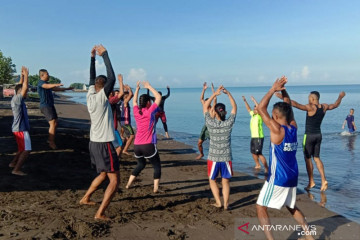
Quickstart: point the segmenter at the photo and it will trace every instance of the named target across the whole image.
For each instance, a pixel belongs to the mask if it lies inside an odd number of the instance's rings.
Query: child
[[[263,98],[258,106],[258,111],[267,127],[270,129],[270,138],[271,142],[269,163],[270,167],[268,177],[259,195],[256,208],[259,221],[261,225],[271,225],[267,210],[268,207],[277,209],[281,209],[284,204],[297,222],[301,225],[304,230],[309,229],[308,225],[302,212],[295,206],[298,175],[298,167],[296,158],[297,142],[297,125],[294,118],[289,96],[286,91],[284,86],[288,80],[284,75],[281,79],[277,79],[269,91]],[[282,94],[284,102],[279,102],[274,105],[271,118],[267,111],[267,107],[272,96],[276,91],[282,91]],[[264,232],[267,239],[274,239],[271,232],[265,228]],[[314,239],[310,236],[305,236],[309,239]]]
[[[252,110],[246,100],[245,96],[242,96],[244,102],[247,110],[249,113],[251,117],[250,124],[251,135],[250,150],[253,158],[255,162],[255,169],[260,169],[261,167],[259,162],[259,158],[261,161],[265,169],[265,173],[266,173],[268,172],[268,168],[266,160],[262,153],[264,138],[263,130],[262,125],[263,125],[263,121],[261,117],[258,113],[257,108],[258,104],[256,100],[252,97],[251,98],[255,105],[254,109]]]
[[[220,172],[221,173],[222,181],[222,190],[225,210],[229,210],[229,200],[230,190],[229,181],[233,174],[232,169],[231,135],[233,125],[234,125],[236,116],[237,108],[236,102],[230,93],[221,85],[210,98],[204,103],[203,110],[205,117],[205,123],[210,135],[210,144],[207,165],[208,163],[208,174],[210,187],[216,202],[213,206],[220,208],[223,205],[221,203],[219,189],[216,182],[216,178]],[[215,118],[212,118],[209,112],[209,107],[211,102],[215,97],[220,95],[221,92],[225,93],[229,98],[232,108],[229,119],[225,119],[227,113],[224,104],[218,102],[215,106]]]
[[[350,114],[348,115],[344,121],[342,128],[343,130],[344,128],[346,123],[347,123],[349,131],[349,133],[352,133],[356,131],[354,130],[357,130],[354,120],[354,110],[352,107],[350,110]]]

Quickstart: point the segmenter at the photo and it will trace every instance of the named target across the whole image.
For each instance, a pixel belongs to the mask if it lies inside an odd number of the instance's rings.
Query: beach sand
[[[120,171],[121,180],[119,192],[113,199],[106,213],[112,220],[108,222],[95,221],[94,216],[99,204],[90,207],[78,204],[96,174],[96,170],[91,168],[88,148],[90,123],[86,106],[73,103],[62,97],[56,99],[56,107],[59,117],[59,124],[56,139],[58,150],[51,150],[46,143],[48,124],[38,109],[39,102],[27,100],[31,129],[32,151],[23,169],[28,175],[24,177],[12,175],[8,165],[14,156],[17,148],[15,140],[11,132],[12,115],[9,98],[0,100],[0,234],[0,239],[172,239],[245,239],[238,227],[241,219],[256,218],[256,200],[264,180],[236,172],[231,180],[230,211],[218,209],[210,205],[213,201],[207,178],[206,160],[194,160],[197,155],[193,147],[171,140],[166,140],[159,136],[158,146],[162,164],[162,174],[161,185],[166,193],[152,194],[153,170],[149,163],[130,190],[125,189],[125,185],[132,170],[137,163],[133,156],[122,156]],[[300,192],[297,197],[297,204],[308,219],[309,223],[317,226],[317,239],[357,239],[360,235],[360,225],[324,208],[309,199],[308,195]],[[296,223],[284,207],[281,211],[269,210],[270,218],[286,218],[289,223]],[[93,195],[93,199],[100,204],[106,183]]]

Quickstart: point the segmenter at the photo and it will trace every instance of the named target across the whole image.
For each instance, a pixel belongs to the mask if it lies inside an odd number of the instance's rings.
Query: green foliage
[[[38,82],[38,81],[40,78],[38,74],[34,75],[29,75],[29,84],[33,86],[37,86]],[[50,75],[49,83],[53,84],[54,83],[61,83],[61,80],[55,77],[51,76]]]
[[[39,99],[40,98],[38,94],[39,93],[28,92],[27,96],[30,98],[34,98]]]
[[[85,84],[82,83],[73,83],[69,86],[75,89],[83,89],[83,85]]]
[[[11,57],[5,57],[1,51],[0,49],[0,84],[4,84],[11,83],[13,77],[13,73],[17,72],[16,71],[16,67],[15,64],[12,63],[12,61]]]

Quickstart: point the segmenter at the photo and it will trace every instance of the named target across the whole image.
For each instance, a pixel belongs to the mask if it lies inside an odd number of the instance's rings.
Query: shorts
[[[264,138],[251,138],[250,146],[250,150],[252,154],[261,155],[262,155],[262,151],[263,147]]]
[[[355,129],[351,128],[349,128],[349,133],[351,133],[355,132]]]
[[[42,113],[43,113],[45,117],[48,122],[55,119],[55,120],[58,119],[57,113],[55,107],[53,106],[47,106],[45,107],[41,107],[40,109]]]
[[[163,123],[166,123],[167,119],[166,118],[165,112],[163,111],[161,112],[157,112],[155,116],[156,117],[156,121],[160,118]]]
[[[115,139],[116,140],[112,141],[112,143],[115,149],[116,148],[121,147],[123,144],[122,140],[118,131],[116,130],[114,131],[115,135]]]
[[[131,125],[129,124],[124,124],[126,125],[122,125],[121,127],[124,131],[124,136],[127,137],[131,137],[129,136],[134,135],[134,131]]]
[[[30,151],[32,150],[31,145],[31,141],[30,136],[28,132],[29,131],[20,131],[18,132],[13,132],[14,135],[18,146],[18,152],[26,151]]]
[[[206,139],[210,139],[209,131],[208,130],[206,126],[207,125],[204,125],[201,131],[199,139],[203,141],[208,140]]]
[[[303,149],[305,158],[317,157],[317,159],[320,155],[320,147],[322,139],[322,134],[320,133],[318,134],[306,134],[304,135],[303,144]]]
[[[148,159],[154,157],[157,153],[158,152],[155,144],[150,143],[150,144],[134,145],[134,152],[135,158],[144,158]]]
[[[98,173],[105,172],[114,172],[119,171],[119,163],[115,149],[112,143],[110,142],[94,142],[90,141],[89,146],[91,162],[92,166],[95,166]]]
[[[219,173],[221,173],[221,177],[224,178],[229,179],[232,177],[233,173],[232,167],[232,163],[231,161],[227,162],[214,162],[210,160],[207,160],[208,176],[211,180],[215,180],[217,177]]]
[[[292,209],[294,208],[296,200],[296,193],[297,187],[283,187],[267,183],[269,182],[267,181],[266,180],[260,192],[257,202],[258,205],[276,209],[281,209],[284,205],[287,206]]]

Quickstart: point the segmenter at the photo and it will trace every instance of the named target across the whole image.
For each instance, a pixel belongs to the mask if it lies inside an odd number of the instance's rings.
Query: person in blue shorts
[[[295,206],[296,198],[296,192],[298,180],[298,167],[296,157],[296,152],[298,144],[297,139],[297,125],[293,113],[289,96],[284,87],[287,82],[287,78],[283,76],[281,79],[277,79],[271,88],[263,98],[258,106],[258,112],[261,116],[264,122],[270,131],[270,138],[271,142],[270,147],[269,168],[268,177],[261,190],[256,205],[259,222],[263,226],[271,224],[267,211],[268,208],[280,209],[285,205],[294,218],[306,233],[308,239],[313,239],[309,234],[308,229],[308,225],[302,212]],[[267,108],[271,98],[277,91],[282,91],[283,102],[278,102],[274,104],[271,117],[267,111]],[[263,229],[267,239],[274,239],[270,230],[266,228]]]
[[[354,132],[357,130],[354,120],[354,110],[352,107],[350,110],[349,116],[348,114],[343,124],[342,129],[346,128],[345,127],[346,122],[347,124],[349,133],[353,133]]]
[[[224,204],[224,210],[229,210],[229,203],[230,187],[229,182],[233,174],[232,167],[231,135],[232,129],[235,122],[237,107],[236,103],[229,91],[222,86],[221,85],[203,105],[203,110],[205,118],[205,123],[210,135],[210,141],[208,158],[207,162],[209,182],[212,193],[215,199],[216,203],[211,205],[219,208],[222,207],[220,196],[220,192],[216,182],[217,177],[221,172],[222,184],[222,192]],[[217,103],[215,106],[215,118],[212,118],[209,111],[210,104],[216,96],[218,96],[222,93],[228,95],[232,108],[230,116],[226,120],[226,115],[227,113],[225,105],[221,103]]]

